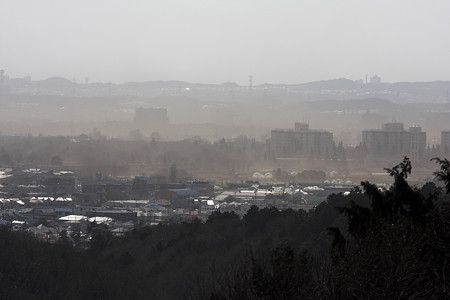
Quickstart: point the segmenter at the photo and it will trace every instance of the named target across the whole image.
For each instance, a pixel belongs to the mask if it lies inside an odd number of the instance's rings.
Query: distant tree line
[[[164,141],[160,139],[139,140],[108,139],[95,128],[91,133],[72,137],[26,136],[0,136],[0,167],[14,167],[18,166],[51,169],[70,169],[82,176],[92,177],[99,172],[106,178],[111,177],[135,175],[147,175],[155,182],[181,181],[195,178],[200,179],[220,179],[233,182],[246,181],[255,170],[276,170],[280,167],[270,152],[269,145],[266,141],[261,141],[243,136],[231,139],[222,139],[212,142],[196,138],[174,141]],[[332,155],[324,160],[311,159],[298,166],[298,171],[307,170],[339,170],[345,173],[351,166],[346,159],[349,155],[360,167],[364,158],[363,150],[360,146],[344,148],[341,141],[336,147]],[[284,175],[273,178],[281,181],[292,180]],[[306,174],[296,176],[298,180],[311,179]],[[318,179],[323,176],[313,176]]]
[[[250,172],[251,168],[262,168],[266,165],[270,165],[270,160],[265,143],[243,136],[228,140],[222,139],[212,143],[208,141],[195,138],[178,141],[143,140],[133,141],[117,139],[108,139],[95,130],[92,134],[73,137],[50,137],[40,136],[36,137],[28,136],[17,137],[11,136],[0,136],[0,166],[5,167],[24,166],[54,168],[72,168],[82,175],[91,176],[100,171],[105,176],[122,176],[139,174],[153,176],[157,180],[189,179],[193,177],[204,178],[219,174],[230,174]]]

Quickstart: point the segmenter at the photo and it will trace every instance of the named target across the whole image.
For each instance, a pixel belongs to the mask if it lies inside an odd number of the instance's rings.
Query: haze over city
[[[0,0],[0,299],[424,299],[450,299],[450,160],[450,42],[449,27],[450,1],[262,0],[206,0],[128,1],[110,0],[24,1]]]
[[[204,83],[236,82],[241,85],[248,85],[248,76],[253,75],[255,84],[270,83],[300,83],[335,78],[364,79],[365,74],[382,74],[384,82],[450,80],[450,39],[446,31],[450,6],[448,1],[301,1],[235,1],[184,1],[180,0],[160,1],[134,1],[130,3],[116,0],[98,1],[16,1],[2,0],[0,4],[0,58],[3,69],[8,70],[11,77],[23,77],[29,75],[32,79],[41,80],[53,76],[60,76],[83,83],[87,76],[91,82],[108,82],[119,83],[136,81],[177,80]]]

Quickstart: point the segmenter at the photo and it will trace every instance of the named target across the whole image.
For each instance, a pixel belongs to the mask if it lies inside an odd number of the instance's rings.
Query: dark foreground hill
[[[363,182],[364,191],[355,188],[349,195],[332,195],[312,212],[286,210],[280,211],[274,208],[259,209],[253,206],[241,220],[233,213],[214,213],[204,224],[199,221],[151,227],[138,226],[121,238],[113,238],[108,230],[94,224],[91,229],[92,241],[90,250],[78,250],[62,240],[56,244],[42,243],[22,232],[0,231],[0,299],[275,299],[404,299],[419,298],[442,299],[449,297],[450,226],[450,213],[448,195],[450,184],[450,166],[448,160],[437,160],[441,169],[435,174],[446,187],[440,188],[430,182],[420,189],[409,186],[407,177],[412,168],[406,157],[401,164],[387,171],[393,176],[394,183],[389,190],[381,190],[367,182]]]

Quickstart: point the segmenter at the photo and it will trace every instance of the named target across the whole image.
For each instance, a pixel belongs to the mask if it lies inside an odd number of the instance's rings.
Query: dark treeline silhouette
[[[149,299],[393,299],[429,298],[444,299],[449,297],[449,233],[450,211],[449,207],[450,167],[448,159],[434,159],[441,168],[434,174],[443,186],[428,183],[419,189],[408,184],[407,178],[412,166],[406,157],[399,165],[387,170],[395,180],[390,189],[382,190],[368,182],[362,182],[363,190],[356,188],[348,195],[334,194],[310,212],[252,207],[242,219],[233,213],[215,211],[204,224],[198,220],[188,223],[153,226],[137,226],[123,237],[114,238],[106,228],[93,224],[90,228],[92,237],[90,250],[75,249],[62,239],[56,244],[42,243],[22,232],[0,231],[0,298],[5,299]]]

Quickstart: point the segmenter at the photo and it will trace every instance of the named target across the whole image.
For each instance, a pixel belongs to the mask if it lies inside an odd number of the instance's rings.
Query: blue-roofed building
[[[201,196],[201,192],[200,194],[198,191],[191,189],[170,189],[168,190],[174,192],[179,196],[197,197]]]

